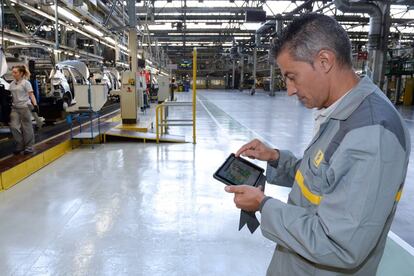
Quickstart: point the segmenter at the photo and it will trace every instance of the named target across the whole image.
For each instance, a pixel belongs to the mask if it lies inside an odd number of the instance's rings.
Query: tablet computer
[[[259,180],[264,172],[264,170],[258,166],[240,157],[236,157],[235,154],[231,154],[215,173],[213,177],[227,185],[245,185],[258,186]]]

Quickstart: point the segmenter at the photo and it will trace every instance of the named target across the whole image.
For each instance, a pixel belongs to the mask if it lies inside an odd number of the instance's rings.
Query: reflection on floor
[[[253,97],[237,92],[209,92],[200,92],[198,111],[198,144],[165,144],[109,143],[94,148],[83,147],[66,155],[9,190],[0,194],[0,220],[2,224],[2,236],[0,240],[0,270],[3,275],[264,275],[274,247],[273,243],[262,237],[259,231],[251,236],[247,230],[237,231],[239,211],[233,206],[232,197],[223,191],[223,185],[212,178],[212,174],[220,163],[232,152],[249,140],[258,136],[281,148],[287,148],[299,155],[311,138],[312,128],[312,112],[302,107],[295,99],[279,93],[275,99],[259,93]],[[414,257],[404,250],[393,240],[389,239],[385,255],[378,275],[411,275],[414,270]],[[409,203],[413,198],[412,188],[407,185],[393,228],[397,235],[413,244],[413,213]],[[267,193],[282,199],[287,197],[288,189],[268,185]],[[191,137],[191,129],[170,128],[170,134],[185,134]],[[188,98],[190,94],[179,94],[180,98]],[[410,166],[409,177],[414,177]]]

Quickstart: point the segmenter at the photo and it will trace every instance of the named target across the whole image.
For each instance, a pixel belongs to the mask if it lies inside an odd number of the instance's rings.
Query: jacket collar
[[[311,147],[322,134],[326,128],[328,123],[329,119],[346,120],[360,105],[367,96],[374,92],[378,89],[368,76],[360,80],[358,84],[346,95],[344,97],[332,113],[329,115],[327,120],[323,123],[321,125],[318,132],[314,136],[312,140],[306,149],[307,150]]]
[[[360,105],[366,97],[374,92],[379,88],[372,82],[370,78],[366,76],[360,80],[358,84],[347,94],[335,109],[329,117],[333,119],[342,120],[346,120]]]

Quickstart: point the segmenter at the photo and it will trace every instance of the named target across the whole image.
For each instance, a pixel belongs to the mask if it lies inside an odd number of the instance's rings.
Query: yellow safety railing
[[[197,66],[197,51],[194,47],[193,54],[193,81],[192,102],[174,102],[166,101],[156,106],[156,142],[159,143],[161,136],[165,134],[168,126],[193,126],[193,144],[196,144],[196,88]],[[167,119],[167,113],[165,109],[172,107],[177,107],[177,106],[181,107],[186,106],[192,107],[192,119]]]
[[[193,124],[193,144],[196,144],[196,90],[197,70],[197,50],[195,47],[193,50],[193,90],[192,100],[193,104],[192,106]]]

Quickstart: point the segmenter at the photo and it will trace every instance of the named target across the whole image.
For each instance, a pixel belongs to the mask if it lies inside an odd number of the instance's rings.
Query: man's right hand
[[[274,161],[279,159],[279,154],[278,150],[273,149],[267,146],[259,140],[255,139],[241,147],[237,152],[236,155],[238,158],[240,155],[253,159],[257,159],[263,161]]]

